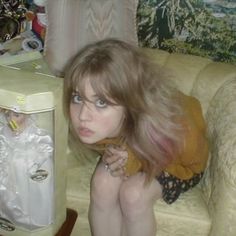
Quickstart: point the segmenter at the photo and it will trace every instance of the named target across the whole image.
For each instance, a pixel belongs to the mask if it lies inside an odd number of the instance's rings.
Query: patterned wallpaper
[[[139,3],[137,19],[139,44],[146,47],[159,48],[172,52],[179,52],[208,57],[216,61],[221,61],[236,64],[236,0],[139,0]]]

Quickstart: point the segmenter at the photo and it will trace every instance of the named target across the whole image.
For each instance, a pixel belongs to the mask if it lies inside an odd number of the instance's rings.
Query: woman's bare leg
[[[121,236],[122,226],[122,219],[119,200],[119,191],[122,181],[119,177],[115,177],[111,176],[109,172],[104,168],[104,164],[101,162],[97,166],[92,179],[91,184],[91,190],[89,216],[90,225],[92,234],[92,236]]]
[[[120,191],[120,202],[122,211],[124,227],[123,236],[156,236],[156,222],[153,209],[153,205],[157,199],[161,198],[162,192],[162,188],[158,181],[155,179],[148,185],[144,185],[145,178],[145,174],[139,172],[138,174],[130,177],[122,183]]]

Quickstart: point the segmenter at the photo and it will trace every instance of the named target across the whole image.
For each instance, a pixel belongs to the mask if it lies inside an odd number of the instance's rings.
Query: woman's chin
[[[80,136],[79,138],[82,143],[87,144],[93,144],[99,141],[101,140],[99,139],[98,139],[90,137],[91,138],[86,137],[82,137]]]

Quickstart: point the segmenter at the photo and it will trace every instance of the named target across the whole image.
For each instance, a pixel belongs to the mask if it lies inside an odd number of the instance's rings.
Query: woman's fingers
[[[110,165],[115,162],[117,162],[120,158],[120,156],[116,155],[113,154],[106,151],[103,156],[102,158],[103,162],[109,165]]]
[[[121,165],[121,164],[125,165],[125,163],[128,157],[128,152],[118,147],[115,147],[111,146],[113,147],[108,147],[105,152],[103,156],[103,160],[105,164],[106,163],[110,165],[117,162]]]
[[[121,148],[116,148],[112,146],[113,147],[108,147],[104,154],[102,158],[103,163],[104,162],[106,170],[109,171],[112,176],[117,177],[125,177],[125,171],[124,167],[126,163],[128,156],[128,152]]]
[[[126,159],[121,157],[120,157],[117,159],[118,160],[113,162],[109,164],[108,163],[110,170],[116,172],[114,171],[119,171],[120,169],[124,169],[125,163],[126,163]]]
[[[119,168],[115,170],[111,170],[110,168],[110,174],[114,177],[122,177],[126,174],[125,173],[123,168]]]

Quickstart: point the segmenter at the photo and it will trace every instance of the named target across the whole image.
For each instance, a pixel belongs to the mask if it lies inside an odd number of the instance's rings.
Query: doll
[[[53,220],[53,142],[51,136],[44,130],[36,126],[35,122],[32,116],[27,114],[19,113],[9,110],[4,110],[3,115],[4,119],[0,126],[0,206],[0,217],[5,219],[16,225],[30,230],[51,224]]]

